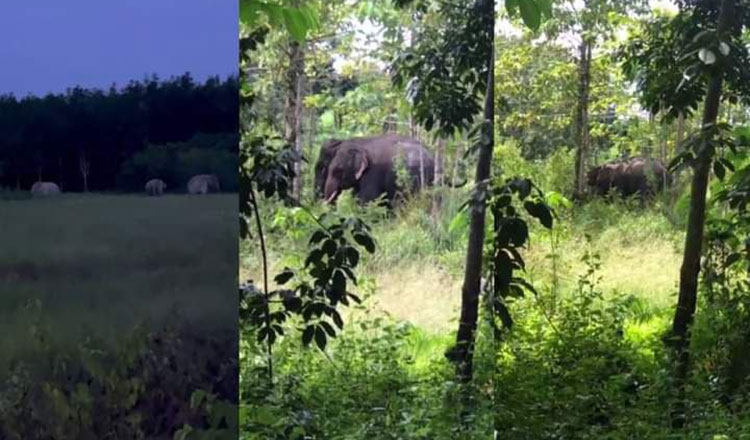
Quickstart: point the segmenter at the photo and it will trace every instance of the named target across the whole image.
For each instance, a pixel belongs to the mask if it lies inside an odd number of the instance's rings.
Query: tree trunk
[[[455,154],[452,173],[451,182],[451,186],[457,182],[459,165],[460,160],[461,156],[461,146],[463,141],[456,143],[455,150]]]
[[[434,172],[434,186],[443,186],[443,169],[444,165],[445,145],[445,141],[442,137],[438,139],[436,149],[435,157]]]
[[[437,218],[440,212],[442,201],[443,168],[444,146],[444,138],[438,137],[435,154],[434,171],[433,170],[434,179],[433,183],[434,187],[432,210],[433,217]]]
[[[292,184],[292,196],[299,201],[301,190],[301,159],[301,132],[302,87],[304,72],[304,48],[299,42],[293,41],[289,45],[289,67],[286,73],[286,92],[284,112],[285,124],[285,138],[286,144],[293,147],[298,155],[298,160],[295,160],[294,167],[295,176]]]
[[[493,123],[494,119],[494,77],[493,73],[494,57],[494,52],[490,58],[487,89],[484,106],[484,134],[482,143],[479,147],[478,158],[476,170],[476,181],[477,189],[470,205],[470,226],[462,294],[461,310],[455,347],[446,355],[456,363],[458,379],[463,382],[471,381],[473,374],[473,355],[478,316],[478,310],[481,282],[486,210],[486,192],[489,182],[494,141]]]
[[[676,383],[680,403],[676,409],[672,420],[675,427],[684,427],[686,417],[684,405],[685,387],[689,371],[690,355],[689,350],[690,336],[689,331],[693,320],[696,307],[698,281],[704,232],[707,185],[709,178],[712,156],[704,143],[695,161],[691,189],[690,205],[685,245],[680,275],[679,295],[672,328],[677,356]],[[721,93],[723,71],[716,69],[709,79],[704,105],[702,130],[710,129],[716,123]],[[719,35],[723,35],[726,31],[733,13],[733,0],[722,0],[719,15],[717,30]]]
[[[420,149],[419,152],[420,174],[419,185],[418,190],[419,188],[420,192],[423,190],[425,183],[425,172],[423,156],[423,149]]]
[[[64,182],[63,175],[64,171],[63,170],[63,162],[62,157],[58,158],[58,171],[59,169],[58,176],[58,185],[60,189],[64,191]]]
[[[579,198],[585,193],[586,187],[586,181],[585,177],[587,160],[589,152],[589,141],[588,112],[590,80],[591,43],[583,37],[579,48],[578,73],[579,77],[577,110],[576,117],[576,124],[575,128],[578,147],[575,166],[575,184],[576,194]]]
[[[90,163],[87,159],[85,154],[82,150],[79,154],[79,169],[81,173],[83,182],[83,192],[88,192],[89,190],[88,184],[88,180],[90,169]]]
[[[675,154],[679,154],[682,150],[682,145],[684,137],[685,121],[684,113],[680,112],[678,116],[677,125],[677,129],[675,145]]]

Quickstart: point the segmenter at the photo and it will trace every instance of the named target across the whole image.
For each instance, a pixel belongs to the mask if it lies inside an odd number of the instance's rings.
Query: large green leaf
[[[527,27],[535,31],[539,28],[541,21],[541,10],[536,0],[518,0],[519,9],[523,20]]]

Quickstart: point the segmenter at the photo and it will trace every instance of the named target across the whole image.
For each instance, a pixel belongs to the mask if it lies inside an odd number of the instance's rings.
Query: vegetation
[[[64,94],[18,97],[8,95],[0,97],[0,187],[26,191],[38,180],[56,182],[64,192],[95,191],[142,191],[146,180],[155,177],[163,178],[171,190],[182,189],[186,182],[181,174],[192,172],[208,156],[213,158],[202,173],[214,172],[230,179],[225,183],[226,189],[236,188],[236,140],[230,140],[237,134],[237,77],[211,78],[198,84],[187,74],[164,81],[154,77],[132,82],[121,88],[113,86],[108,91],[71,88]],[[179,168],[172,164],[170,175],[152,174],[164,171],[164,161],[178,153]],[[201,133],[215,135],[193,138]],[[220,134],[228,136],[229,141],[223,140]],[[151,167],[144,169],[146,161]]]
[[[586,2],[507,1],[499,11],[492,1],[438,2],[414,0],[382,4],[359,2],[352,8],[309,1],[299,9],[273,3],[245,4],[247,18],[242,25],[243,148],[241,202],[247,204],[241,221],[251,238],[240,242],[240,276],[262,312],[241,317],[240,429],[243,438],[419,439],[476,438],[743,438],[750,435],[748,340],[747,249],[748,140],[746,94],[745,3],[679,1],[673,11],[649,10],[642,1]],[[412,194],[390,211],[376,204],[361,206],[352,192],[330,207],[315,199],[313,162],[326,139],[395,132],[419,138],[434,151],[438,171],[472,176],[474,184],[458,189],[440,185]],[[344,243],[318,250],[329,218],[360,225],[372,239],[374,252],[358,252],[347,288],[364,301],[336,311],[337,330],[309,330],[316,320],[295,312],[307,291],[284,287],[290,278],[301,277],[295,286],[315,285],[322,297],[335,298],[336,287],[329,285],[331,267]],[[596,198],[587,188],[586,173],[593,164],[638,155],[670,163],[675,183],[651,199],[619,199],[613,194]],[[274,87],[274,79],[290,71],[303,88]],[[494,48],[478,36],[494,28]],[[278,323],[271,339],[261,318]],[[299,13],[310,20],[278,20]],[[320,332],[325,343],[308,344]],[[362,44],[360,39],[372,29],[373,38]]]
[[[47,438],[162,438],[173,434],[186,423],[197,430],[209,428],[211,422],[203,404],[191,408],[191,394],[198,389],[216,396],[221,417],[230,417],[220,426],[231,434],[236,407],[221,409],[221,402],[236,403],[237,352],[235,341],[236,298],[232,294],[236,278],[237,227],[234,218],[236,195],[219,195],[194,198],[174,194],[159,199],[142,196],[78,194],[43,200],[1,200],[4,226],[0,232],[0,296],[2,300],[2,331],[5,336],[0,344],[0,437],[12,439]]]

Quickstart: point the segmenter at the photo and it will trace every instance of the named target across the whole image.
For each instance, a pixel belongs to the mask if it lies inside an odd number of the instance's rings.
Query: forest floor
[[[3,362],[32,348],[31,335],[37,325],[43,326],[55,343],[63,346],[80,343],[87,336],[110,341],[139,324],[162,326],[165,320],[178,316],[202,327],[227,330],[234,327],[236,314],[237,194],[227,194],[198,197],[175,195],[153,198],[142,196],[89,194],[91,195],[66,195],[54,198],[0,201],[0,320],[0,333],[13,336],[0,338],[0,351]],[[38,300],[37,307],[27,307],[34,300]]]

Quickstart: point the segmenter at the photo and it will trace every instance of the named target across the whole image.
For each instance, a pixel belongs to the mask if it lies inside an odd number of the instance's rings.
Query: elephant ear
[[[359,180],[367,169],[369,165],[369,161],[366,154],[363,150],[357,149],[353,149],[351,152],[352,155],[354,155],[354,162],[357,169],[355,175],[355,179]]]

